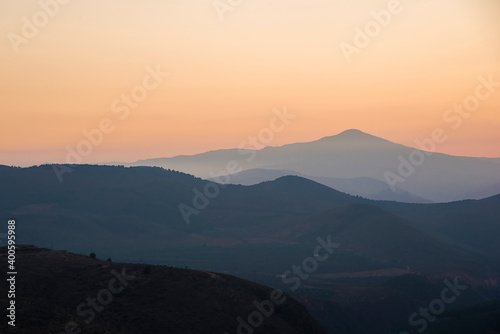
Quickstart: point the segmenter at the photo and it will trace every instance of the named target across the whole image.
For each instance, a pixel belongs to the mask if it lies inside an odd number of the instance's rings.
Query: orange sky
[[[115,126],[82,162],[89,163],[107,161],[134,161],[140,159],[198,153],[213,149],[234,147],[269,124],[273,108],[286,108],[298,116],[269,145],[313,140],[353,128],[409,146],[417,139],[429,138],[434,128],[444,128],[449,139],[437,147],[437,151],[458,155],[500,157],[500,86],[454,130],[443,118],[447,109],[476,93],[479,76],[500,80],[500,2],[493,0],[401,0],[401,12],[393,15],[390,23],[348,63],[340,48],[342,42],[353,44],[356,26],[362,29],[374,19],[369,12],[385,9],[390,1],[304,0],[244,0],[231,11],[225,12],[223,22],[213,6],[213,0],[85,0],[73,0],[58,7],[33,37],[23,37],[23,17],[43,19],[39,2],[0,0],[0,81],[1,121],[0,126],[0,164],[23,165],[65,161],[66,146],[75,147],[85,138],[82,131],[97,128],[102,119],[109,118]],[[157,67],[170,74],[123,120],[111,108],[112,103],[142,83],[148,67]],[[25,38],[14,51],[12,34]],[[53,3],[57,0],[42,0],[41,3]]]

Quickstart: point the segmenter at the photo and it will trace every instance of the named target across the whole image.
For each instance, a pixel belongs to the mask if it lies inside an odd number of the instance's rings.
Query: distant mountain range
[[[426,151],[421,151],[382,139],[357,130],[347,130],[337,135],[323,138],[312,142],[290,144],[278,147],[266,147],[260,150],[242,149],[229,149],[212,151],[194,155],[142,160],[132,163],[122,163],[126,166],[154,166],[186,172],[208,180],[222,175],[233,174],[226,182],[224,177],[217,178],[222,182],[253,184],[291,173],[296,174],[349,193],[373,199],[420,203],[431,202],[445,202],[468,199],[481,199],[500,193],[500,159],[488,158],[460,157]],[[432,145],[428,144],[423,149],[432,150]]]

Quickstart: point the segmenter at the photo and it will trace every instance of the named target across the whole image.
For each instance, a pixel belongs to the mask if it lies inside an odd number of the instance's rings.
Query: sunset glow
[[[0,137],[0,165],[27,165],[55,162],[64,163],[68,146],[73,147],[86,138],[83,132],[99,128],[102,119],[110,119],[113,125],[83,162],[131,161],[237,147],[242,140],[266,126],[273,115],[273,109],[285,106],[299,116],[286,130],[276,135],[272,146],[314,140],[353,128],[408,146],[415,146],[415,140],[429,138],[435,128],[443,128],[449,138],[436,151],[455,155],[500,157],[500,2],[492,0],[467,1],[463,0],[400,0],[401,13],[392,15],[387,25],[348,62],[340,47],[343,42],[353,44],[358,29],[375,20],[371,12],[385,10],[391,1],[295,0],[247,0],[225,12],[222,20],[212,1],[150,0],[69,1],[65,4],[49,0],[16,2],[0,0],[0,32],[4,37],[0,43],[0,93],[2,119]],[[475,95],[480,84],[489,78],[493,81],[487,98],[479,99],[479,106],[454,129],[445,116],[447,110]],[[22,33],[31,30],[23,26],[43,9],[41,4],[56,3],[59,8],[51,7],[53,15],[28,38]],[[124,116],[115,110],[123,95],[138,94],[145,81],[146,96]],[[152,68],[168,74],[155,81]]]

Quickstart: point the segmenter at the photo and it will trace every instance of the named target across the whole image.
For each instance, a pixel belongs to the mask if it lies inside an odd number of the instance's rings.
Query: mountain
[[[471,200],[448,203],[441,203],[430,205],[426,205],[383,202],[378,203],[379,206],[409,221],[411,225],[419,229],[437,237],[444,241],[457,247],[464,247],[470,250],[479,251],[483,257],[496,257],[500,256],[500,248],[499,244],[492,241],[497,240],[500,233],[500,223],[498,218],[500,215],[500,195],[496,195],[482,200]]]
[[[483,158],[483,160],[488,161],[494,163],[500,164],[500,158]]]
[[[18,244],[17,253],[16,305],[16,333],[22,334],[43,333],[108,333],[112,334],[157,333],[238,333],[239,318],[256,333],[268,333],[321,334],[326,333],[298,302],[285,295],[273,295],[272,289],[228,275],[162,266],[112,262],[100,260],[81,255]],[[263,305],[267,316],[259,313],[263,320],[249,321],[249,315],[259,312],[255,304]],[[7,247],[1,247],[0,260],[7,264]],[[1,322],[1,333],[11,332],[6,320]],[[0,283],[0,291],[8,291],[7,282],[4,278]],[[7,310],[9,299],[1,298],[0,307]],[[274,304],[272,296],[279,296],[278,303]],[[258,323],[256,327],[250,327],[249,323]]]
[[[342,192],[375,200],[385,200],[402,202],[407,203],[431,203],[431,201],[422,198],[396,187],[393,191],[386,182],[377,179],[366,177],[362,177],[347,179],[325,177],[309,176],[289,170],[277,170],[257,168],[243,171],[228,175],[227,178],[209,178],[208,181],[218,182],[225,184],[230,184],[253,185],[266,181],[271,181],[283,176],[292,175],[300,176],[322,184]]]
[[[352,253],[388,264],[418,272],[425,271],[429,272],[438,267],[442,270],[447,266],[454,267],[454,264],[464,262],[468,257],[470,262],[469,267],[472,267],[472,259],[466,252],[461,253],[449,246],[436,240],[411,226],[408,222],[382,209],[366,204],[351,204],[327,211],[310,218],[303,223],[291,229],[290,233],[297,233],[295,238],[301,242],[312,241],[319,235],[334,235],[337,242],[350,249]]]
[[[196,155],[144,160],[129,164],[129,166],[155,166],[183,171],[204,178],[212,178],[222,174],[233,174],[239,171],[258,168],[280,170],[292,170],[303,175],[347,179],[364,177],[377,179],[384,182],[389,182],[394,186],[419,197],[436,202],[446,202],[467,199],[480,199],[500,193],[500,167],[497,160],[493,159],[454,156],[429,152],[437,145],[429,139],[422,151],[391,142],[365,133],[358,130],[347,130],[337,135],[323,138],[312,142],[290,144],[278,147],[268,147],[258,150],[245,148],[212,151]]]
[[[281,177],[291,175],[300,176],[305,177],[305,176],[297,172],[290,170],[277,170],[271,169],[255,168],[241,171],[233,174],[228,175],[228,178],[208,178],[209,181],[216,182],[223,184],[232,184],[249,185],[253,185],[267,181],[272,181]]]
[[[387,267],[388,257],[402,268],[417,266],[423,255],[404,259],[405,248],[432,251],[438,262],[429,261],[426,270],[432,272],[439,269],[444,262],[456,265],[454,269],[468,267],[473,258],[478,263],[491,263],[492,269],[500,256],[496,237],[500,232],[497,218],[500,210],[500,196],[477,201],[470,201],[441,204],[410,204],[382,201],[373,201],[349,195],[301,177],[289,176],[251,186],[227,185],[223,187],[186,174],[151,167],[73,166],[73,172],[66,174],[62,183],[58,180],[51,165],[26,168],[0,168],[0,187],[1,215],[22,221],[18,228],[21,242],[54,248],[60,248],[78,252],[86,252],[91,249],[115,258],[125,260],[169,253],[169,249],[184,249],[184,262],[196,261],[197,247],[235,247],[228,258],[222,248],[202,255],[208,263],[218,263],[216,269],[226,270],[230,267],[236,271],[253,267],[253,262],[242,266],[240,257],[255,249],[259,248],[259,256],[269,256],[269,268],[286,270],[285,264],[293,260],[294,254],[305,252],[311,245],[297,235],[296,231],[326,237],[328,233],[338,236],[340,242],[350,243],[336,227],[347,224],[357,236],[357,246],[349,249],[349,256],[357,258],[330,269],[338,271],[348,262],[360,270]],[[388,244],[402,246],[391,256],[381,248]],[[183,205],[192,211],[187,222],[179,207]],[[326,225],[323,230],[318,229],[316,219]],[[385,233],[391,238],[376,242]],[[462,263],[456,260],[457,255],[463,259]],[[275,253],[280,247],[284,253]],[[353,214],[340,214],[338,210]],[[440,247],[430,245],[439,242]],[[355,225],[370,222],[370,225]],[[423,232],[427,238],[419,237]]]
[[[187,267],[211,273],[235,276],[286,291],[302,304],[333,333],[375,333],[405,330],[409,314],[438,297],[445,279],[459,279],[467,285],[467,292],[452,306],[462,308],[488,301],[497,296],[500,279],[500,253],[498,249],[500,195],[483,199],[434,204],[412,204],[384,201],[375,201],[349,195],[308,179],[297,176],[287,176],[250,186],[234,185],[220,185],[187,174],[155,167],[136,167],[73,165],[60,181],[54,171],[68,166],[45,165],[27,168],[0,167],[0,216],[16,220],[16,241],[20,244],[30,244],[86,254],[94,252],[103,258],[111,257],[115,261],[130,263],[144,263],[182,268]],[[72,292],[50,285],[30,274],[30,281],[42,282],[36,288],[49,286],[39,294],[46,295],[54,289],[62,289],[74,301],[82,297]],[[101,277],[99,282],[106,282],[99,272],[91,270],[89,276],[81,272],[65,273],[61,279],[73,280],[79,277],[87,283],[92,276]],[[435,288],[423,291],[404,278],[409,275],[421,277]],[[315,262],[317,246],[326,247],[318,256],[331,255],[323,261]],[[34,272],[47,276],[49,270],[59,272],[51,267],[46,272],[28,261],[27,266],[33,266]],[[188,224],[180,209],[183,205],[191,208]],[[309,270],[302,280],[297,275],[297,266]],[[84,263],[85,271],[94,268],[88,263]],[[192,288],[197,293],[196,286],[205,284],[196,281]],[[112,334],[116,323],[107,324]],[[100,291],[99,285],[92,285],[94,291]],[[59,262],[50,259],[59,269]],[[137,319],[146,319],[142,312]],[[21,272],[30,273],[24,266]],[[25,258],[21,251],[19,261]]]
[[[90,247],[102,251],[131,251],[135,249],[157,249],[168,244],[173,246],[236,243],[245,242],[234,228],[249,229],[265,225],[268,229],[279,228],[279,222],[304,218],[310,214],[348,203],[364,201],[306,179],[289,177],[249,187],[229,186],[219,189],[219,195],[209,201],[205,208],[190,217],[189,225],[184,219],[178,205],[184,204],[194,209],[197,191],[203,192],[207,185],[214,184],[187,174],[150,167],[72,166],[72,172],[64,175],[64,181],[60,183],[51,165],[28,168],[0,168],[0,200],[3,204],[0,208],[0,214],[5,217],[20,217],[24,222],[19,228],[24,243],[33,244],[85,252]]]

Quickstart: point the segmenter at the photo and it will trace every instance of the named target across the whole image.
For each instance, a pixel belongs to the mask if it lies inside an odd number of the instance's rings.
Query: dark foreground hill
[[[324,333],[303,307],[288,296],[282,295],[274,300],[284,301],[281,305],[269,306],[273,289],[227,275],[171,267],[124,263],[114,263],[71,253],[30,246],[18,246],[17,252],[16,309],[16,326],[7,328],[6,321],[2,321],[0,332],[29,334],[58,333],[132,334],[137,333],[231,333],[237,333],[239,316],[246,323],[259,324],[249,330],[241,329],[243,333],[295,333]],[[0,261],[7,264],[7,249],[3,246],[0,250]],[[264,316],[258,316],[256,302],[264,306]],[[0,290],[3,295],[7,290],[6,280],[1,279]],[[6,311],[8,300],[2,296],[0,307]]]

